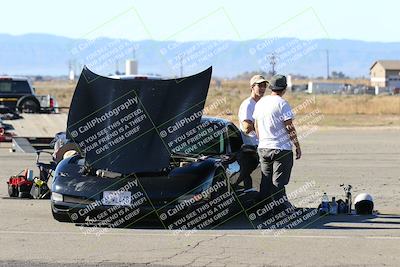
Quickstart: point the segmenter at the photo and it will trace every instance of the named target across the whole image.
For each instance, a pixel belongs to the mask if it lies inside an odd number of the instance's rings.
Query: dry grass
[[[284,97],[287,99],[293,108],[298,108],[297,113],[298,117],[304,116],[316,111],[324,115],[324,119],[318,122],[319,125],[340,126],[379,126],[384,125],[389,126],[393,125],[400,126],[400,97],[385,95],[380,96],[364,95],[319,95],[297,94],[287,93]],[[215,104],[214,108],[208,110],[208,115],[217,115],[231,120],[237,123],[237,113],[240,103],[249,96],[250,92],[248,81],[223,81],[220,88],[216,87],[215,82],[212,82],[210,87],[206,105],[210,107]],[[60,106],[69,106],[76,84],[66,81],[52,81],[48,82],[38,82],[34,83],[38,94],[50,94],[55,96]]]
[[[334,115],[355,114],[378,115],[400,115],[400,97],[388,95],[375,96],[371,95],[313,95],[297,93],[295,95],[288,92],[284,97],[288,100],[292,107],[296,107],[305,103],[311,103],[303,109],[299,110],[298,114],[305,114],[317,109],[324,114]],[[212,103],[215,98],[225,97],[228,99],[227,107],[236,111],[242,100],[249,96],[250,92],[248,83],[243,81],[236,82],[230,81],[222,83],[221,89],[217,89],[212,83],[207,101],[208,104]],[[270,93],[267,90],[266,94]]]
[[[298,114],[305,114],[313,110],[318,109],[321,113],[329,115],[344,115],[348,114],[375,115],[400,115],[400,98],[397,96],[381,95],[383,96],[361,95],[309,95],[289,94],[284,97],[295,107],[307,101],[313,102],[307,108],[300,110]]]
[[[369,86],[370,84],[370,80],[368,79],[346,79],[324,80],[312,79],[313,82],[338,83],[356,85],[362,85]],[[297,80],[292,80],[292,83],[295,85],[307,84],[310,80],[311,79],[295,79]]]
[[[55,97],[60,107],[69,107],[69,106],[71,102],[74,90],[75,90],[76,84],[75,82],[72,82],[60,80],[54,80],[56,81],[37,82],[33,83],[33,85],[36,89],[36,93],[39,94],[49,94]]]

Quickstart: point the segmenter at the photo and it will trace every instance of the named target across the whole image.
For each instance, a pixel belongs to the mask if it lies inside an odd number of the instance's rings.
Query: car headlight
[[[63,200],[63,195],[58,193],[52,192],[51,197],[52,200],[54,201],[58,201],[62,202]]]

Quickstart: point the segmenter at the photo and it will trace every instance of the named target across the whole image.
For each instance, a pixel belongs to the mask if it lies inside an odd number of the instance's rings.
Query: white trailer
[[[308,87],[307,89],[308,93],[312,94],[337,94],[342,92],[346,90],[348,86],[346,84],[342,83],[338,83],[320,82],[315,82],[311,81],[308,83]]]

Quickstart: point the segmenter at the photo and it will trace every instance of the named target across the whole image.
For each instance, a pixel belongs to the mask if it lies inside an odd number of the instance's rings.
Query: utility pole
[[[327,67],[326,65],[327,69],[327,79],[328,81],[330,77],[329,70],[329,51],[327,48],[326,53],[326,61]]]
[[[273,52],[270,56],[271,73],[273,75],[277,74],[276,73],[275,68],[275,66],[277,63],[276,58],[277,60],[275,53]]]

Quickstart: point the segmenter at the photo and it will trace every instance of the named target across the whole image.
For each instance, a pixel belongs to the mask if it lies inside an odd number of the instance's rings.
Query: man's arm
[[[257,138],[259,138],[259,134],[258,127],[257,119],[255,119],[254,123],[254,127],[256,134]]]
[[[302,154],[301,151],[300,145],[298,140],[296,130],[294,125],[293,124],[292,119],[290,119],[285,121],[284,120],[285,127],[290,138],[290,139],[295,146],[296,148],[296,159],[300,159]]]
[[[255,128],[253,122],[250,120],[244,120],[243,122],[242,120],[243,129],[246,134],[248,134],[255,130]]]

